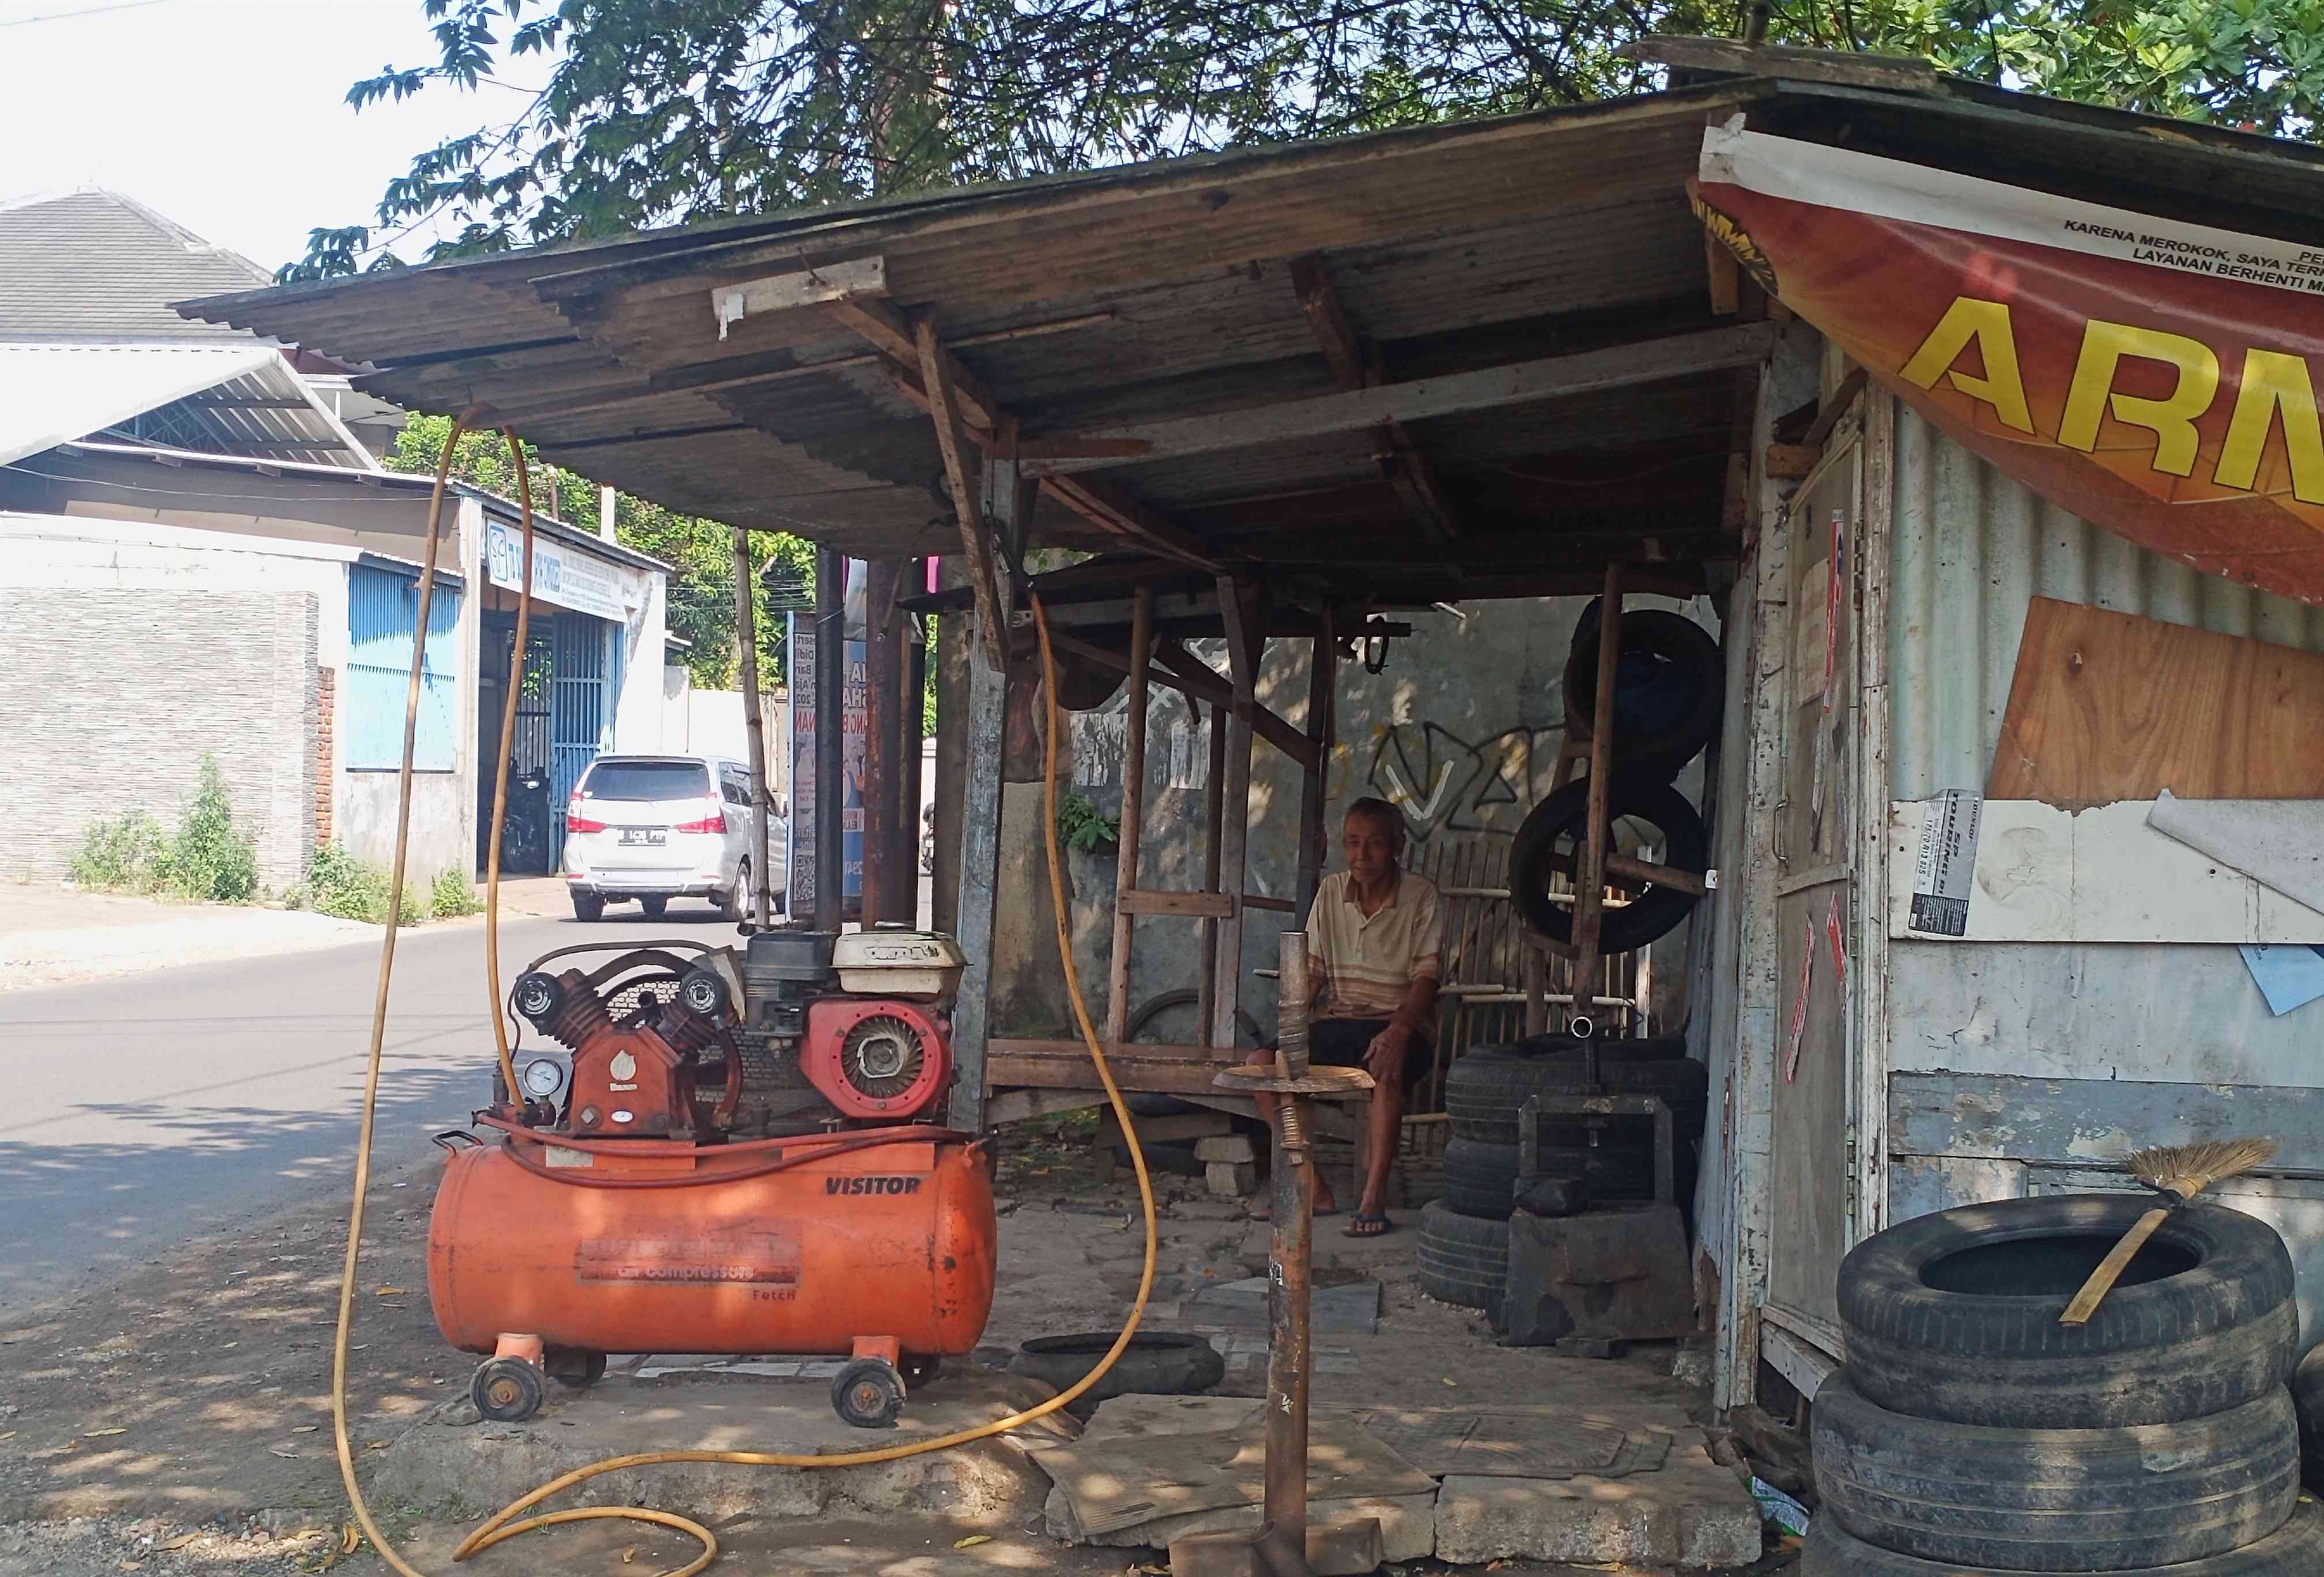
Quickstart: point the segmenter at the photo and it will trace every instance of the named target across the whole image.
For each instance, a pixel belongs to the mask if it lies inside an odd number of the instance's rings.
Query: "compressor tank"
[[[921,1128],[908,1139],[832,1153],[831,1147],[873,1138],[864,1130],[792,1140],[775,1150],[632,1140],[574,1148],[521,1138],[467,1149],[451,1157],[435,1202],[429,1234],[429,1295],[438,1329],[456,1348],[490,1353],[503,1333],[540,1336],[546,1344],[595,1352],[848,1353],[857,1338],[893,1338],[908,1355],[959,1356],[973,1350],[987,1323],[994,1287],[996,1222],[986,1161],[969,1137]]]

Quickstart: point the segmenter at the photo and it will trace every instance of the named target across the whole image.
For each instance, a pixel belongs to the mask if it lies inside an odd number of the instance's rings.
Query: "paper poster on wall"
[[[1924,820],[1918,851],[1908,927],[1911,931],[1958,937],[1966,936],[1983,800],[1976,791],[1950,789],[1932,804]]]
[[[1813,595],[1817,587],[1828,588],[1830,577],[1829,560],[1810,566],[1803,577],[1801,604],[1795,623],[1791,665],[1794,678],[1794,706],[1802,706],[1824,696],[1829,688],[1830,605],[1828,595]]]

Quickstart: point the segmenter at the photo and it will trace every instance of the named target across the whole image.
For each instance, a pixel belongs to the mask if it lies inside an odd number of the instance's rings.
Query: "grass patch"
[[[175,835],[166,835],[160,823],[142,809],[133,809],[116,820],[96,822],[86,830],[83,847],[69,864],[77,884],[97,890],[135,892],[208,902],[250,903],[260,895],[254,841],[236,831],[223,772],[214,755],[204,754],[196,792],[183,806]]]

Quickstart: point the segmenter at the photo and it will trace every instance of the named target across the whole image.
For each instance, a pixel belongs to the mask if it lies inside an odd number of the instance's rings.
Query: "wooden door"
[[[1790,507],[1788,562],[1791,642],[1783,672],[1784,734],[1775,828],[1778,1007],[1774,1074],[1766,1319],[1836,1358],[1840,1354],[1836,1300],[1837,1268],[1854,1236],[1856,1072],[1847,950],[1856,917],[1860,597],[1858,533],[1864,519],[1865,456],[1860,427],[1852,417],[1843,421]]]

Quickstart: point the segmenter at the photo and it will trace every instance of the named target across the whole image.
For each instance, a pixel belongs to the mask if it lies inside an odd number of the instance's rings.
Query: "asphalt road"
[[[379,957],[376,940],[283,956],[177,967],[78,984],[0,993],[0,1321],[12,1321],[97,1278],[152,1261],[163,1249],[277,1210],[318,1190],[345,1191],[351,1176]],[[493,1050],[486,1010],[481,924],[416,928],[399,936],[383,1066],[374,1168],[424,1158],[433,1132],[461,1123],[489,1098]],[[666,919],[581,925],[569,918],[506,917],[500,927],[503,984],[537,954],[576,942],[682,935],[717,944],[732,934],[704,906],[679,902]]]

